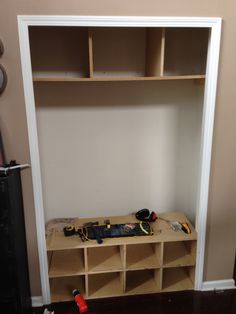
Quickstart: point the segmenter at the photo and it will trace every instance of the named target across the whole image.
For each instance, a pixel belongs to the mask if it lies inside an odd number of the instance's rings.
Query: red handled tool
[[[84,313],[88,312],[88,307],[86,302],[83,297],[77,289],[74,289],[72,293],[74,297],[76,303],[79,309],[80,313]]]

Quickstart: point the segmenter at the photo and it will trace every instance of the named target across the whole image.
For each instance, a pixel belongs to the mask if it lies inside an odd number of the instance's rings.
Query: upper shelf
[[[119,76],[121,77],[97,77],[87,78],[81,77],[74,72],[67,73],[61,72],[62,73],[50,72],[52,73],[44,72],[33,72],[33,81],[36,82],[87,82],[110,81],[152,81],[175,80],[200,80],[205,79],[205,75],[186,75],[164,76],[155,76],[143,77],[145,76],[140,77],[134,76],[126,77]]]
[[[208,28],[173,28],[111,27],[90,28],[84,27],[33,27],[29,29],[32,69],[34,82],[39,82],[114,81],[184,80],[193,80],[204,79],[206,66],[208,37]]]

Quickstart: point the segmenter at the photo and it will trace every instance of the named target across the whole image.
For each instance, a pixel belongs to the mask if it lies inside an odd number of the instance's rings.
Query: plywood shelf
[[[192,276],[191,272],[193,273],[195,269],[194,268],[194,267],[190,268],[186,267],[181,267],[179,268],[172,268],[164,269],[163,272],[163,285],[162,290],[165,292],[170,291],[174,291],[189,290],[194,288],[194,281],[192,280]]]
[[[75,276],[71,277],[66,277],[56,278],[50,279],[50,283],[51,295],[52,302],[69,301],[74,299],[72,292],[74,289],[78,289],[82,294],[85,294],[85,277],[83,276]]]
[[[171,267],[186,266],[190,266],[195,264],[196,246],[196,241],[182,241],[184,242],[178,241],[180,242],[172,242],[164,243],[164,254],[163,267]]]
[[[123,266],[121,260],[121,256],[120,247],[118,246],[112,246],[104,247],[100,247],[88,248],[87,259],[88,257],[88,272],[94,272],[92,273],[99,272],[111,272],[118,271],[123,269]]]
[[[145,243],[147,244],[128,245],[126,249],[126,266],[127,270],[134,269],[140,269],[157,268],[161,266],[161,257],[160,248],[161,244]]]
[[[88,297],[91,298],[107,297],[124,295],[123,287],[122,282],[122,273],[114,272],[110,273],[98,274],[92,274],[88,276],[88,282],[89,288]]]
[[[161,290],[160,282],[156,279],[159,276],[160,270],[141,270],[137,271],[128,271],[126,274],[126,293],[131,294],[150,293],[157,292]]]
[[[79,77],[89,77],[89,62],[88,39],[88,31],[87,27],[39,27],[31,26],[29,29],[30,47],[32,68],[33,72],[45,72],[43,73],[52,72],[67,72],[69,73],[76,72]]]
[[[49,269],[49,277],[51,278],[55,277],[72,276],[85,273],[84,260],[84,251],[81,249],[76,249],[74,250],[70,250],[56,251],[52,252],[52,255],[50,260]]]
[[[80,74],[70,72],[70,73],[46,73],[40,72],[42,73],[35,73],[37,72],[33,73],[33,81],[36,82],[96,82],[129,81],[160,81],[183,80],[203,80],[205,79],[205,75],[180,75],[158,76],[110,76],[108,75],[100,77],[99,76],[95,77],[82,77],[78,75]]]

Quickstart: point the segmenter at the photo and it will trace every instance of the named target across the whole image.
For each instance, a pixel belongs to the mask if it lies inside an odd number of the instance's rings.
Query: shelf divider
[[[93,58],[93,33],[91,28],[88,28],[88,39],[89,61],[89,77],[92,78],[94,77],[94,73]]]
[[[165,29],[163,28],[149,28],[151,29],[147,29],[146,50],[146,75],[147,77],[152,76],[156,77],[157,76],[163,76],[164,70],[164,64],[165,42]]]

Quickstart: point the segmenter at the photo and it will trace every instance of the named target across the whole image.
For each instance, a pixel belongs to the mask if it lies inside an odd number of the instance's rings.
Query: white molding
[[[198,200],[196,208],[197,213],[196,226],[198,233],[197,260],[196,271],[195,289],[201,290],[203,274],[205,242],[207,211],[210,168],[213,127],[216,92],[221,26],[221,18],[207,17],[148,17],[126,16],[22,16],[18,16],[18,24],[24,89],[27,119],[32,171],[34,197],[36,216],[37,235],[39,255],[40,269],[43,303],[46,304],[50,303],[50,294],[48,276],[48,270],[46,249],[44,223],[44,213],[42,191],[40,165],[35,110],[29,45],[28,30],[28,26],[99,26],[130,27],[207,27],[211,29],[211,36],[209,44],[204,101],[202,132],[200,165],[199,188],[197,198]]]
[[[226,280],[222,280],[212,281],[207,281],[203,282],[201,291],[221,290],[234,289],[236,289],[235,283],[234,279],[230,279]]]
[[[211,153],[212,149],[212,143],[214,122],[215,104],[216,97],[217,79],[219,59],[221,29],[221,19],[218,22],[213,24],[211,30],[211,34],[208,47],[208,51],[206,75],[203,112],[202,125],[201,148],[201,162],[199,171],[200,175],[199,179],[198,194],[196,213],[197,213],[196,220],[196,228],[198,232],[197,253],[195,281],[195,289],[200,290],[202,285],[204,265],[205,242],[206,234],[207,211],[208,205],[209,182],[210,178]]]
[[[32,307],[42,307],[43,305],[43,297],[41,296],[33,296],[32,298],[31,296]]]
[[[170,17],[140,16],[67,16],[62,15],[62,16],[53,15],[39,16],[41,15],[35,16],[19,15],[18,18],[29,26],[97,26],[132,27],[198,27],[212,27],[214,23],[218,24],[221,20],[221,18],[215,17]]]
[[[45,235],[45,225],[43,201],[42,190],[41,176],[39,155],[38,142],[36,118],[33,84],[31,68],[31,62],[28,29],[28,24],[22,20],[18,18],[18,24],[21,58],[21,62],[23,78],[24,91],[26,110],[28,132],[31,162],[33,187],[36,222],[37,241],[38,247],[40,272],[43,303],[46,304],[51,303],[50,294],[48,275],[48,270],[46,246]]]

